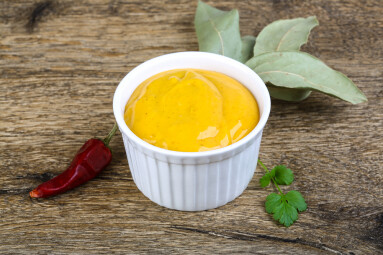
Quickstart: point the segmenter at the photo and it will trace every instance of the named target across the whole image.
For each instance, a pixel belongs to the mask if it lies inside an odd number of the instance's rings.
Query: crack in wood
[[[381,212],[381,213],[375,216],[374,222],[371,223],[366,226],[371,225],[373,225],[371,227],[367,227],[363,236],[360,237],[361,240],[367,241],[376,245],[378,249],[383,250],[383,212]]]
[[[0,195],[24,195],[29,193],[32,189],[33,188],[22,188],[20,189],[0,189]]]
[[[57,175],[57,174],[50,172],[44,172],[46,173],[38,174],[31,174],[21,175],[14,177],[17,179],[28,179],[37,180],[41,182],[45,182],[51,179]]]
[[[51,8],[53,6],[53,2],[50,0],[46,0],[48,1],[41,2],[36,4],[33,10],[29,16],[28,18],[28,22],[26,25],[27,30],[31,33],[32,33],[38,22],[45,13],[46,15],[46,10]]]
[[[299,238],[292,239],[273,236],[262,234],[252,234],[236,232],[219,233],[214,231],[209,231],[195,228],[173,225],[169,228],[193,232],[224,238],[231,239],[246,241],[255,241],[259,239],[269,240],[278,242],[298,244],[315,248],[336,254],[347,254],[329,247],[323,244],[307,241],[303,239]]]

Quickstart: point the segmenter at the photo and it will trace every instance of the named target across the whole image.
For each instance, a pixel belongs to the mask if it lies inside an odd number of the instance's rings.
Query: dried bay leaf
[[[301,46],[307,42],[310,32],[315,26],[319,25],[319,23],[315,16],[311,16],[307,18],[300,18],[284,20],[278,20],[268,25],[261,31],[256,40],[256,43],[254,49],[254,56],[262,54],[266,52],[279,51],[288,51],[299,50]],[[297,102],[306,99],[311,94],[310,90],[279,87],[270,83],[267,84],[270,95],[275,98],[287,101],[293,101]]]
[[[224,11],[219,10],[206,4],[199,0],[196,12],[194,23],[199,45],[199,50],[201,51],[210,52],[223,55],[234,59],[240,61],[244,59],[242,56],[242,42],[239,27],[239,15],[238,10]]]
[[[269,82],[266,82],[266,85],[271,96],[274,98],[286,101],[294,102],[298,102],[302,101],[308,97],[311,93],[311,90],[303,89],[295,89],[283,87],[280,87],[276,86]]]
[[[255,44],[256,38],[257,37],[251,36],[243,36],[242,39],[242,45],[240,62],[244,63],[253,57],[253,49]]]
[[[257,38],[249,36],[241,38],[239,27],[239,15],[237,10],[222,11],[199,1],[197,8],[194,22],[199,44],[199,50],[224,55],[246,64],[259,74],[263,70],[260,76],[266,84],[272,97],[288,101],[301,101],[308,97],[313,90],[325,93],[355,104],[367,101],[363,93],[344,75],[328,67],[324,63],[308,54],[297,51],[306,43],[311,29],[319,24],[315,16],[286,20],[279,20],[272,23],[263,29]],[[274,67],[278,70],[273,69],[274,62],[278,64]]]
[[[306,53],[297,51],[288,51],[284,52],[270,52],[255,56],[245,64],[251,68],[261,77],[264,82],[269,82],[276,86],[287,88],[309,90],[315,90],[341,99],[349,102],[355,104],[367,101],[365,96],[355,85],[352,81],[343,74],[332,69],[318,59]]]
[[[258,35],[254,49],[254,56],[262,54],[266,52],[279,51],[288,51],[299,50],[301,46],[307,42],[310,32],[315,26],[319,25],[319,23],[315,16],[311,16],[307,18],[300,18],[284,20],[278,20],[266,26]]]

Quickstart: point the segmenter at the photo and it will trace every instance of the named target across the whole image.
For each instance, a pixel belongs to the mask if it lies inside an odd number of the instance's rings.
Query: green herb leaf
[[[242,37],[242,45],[240,62],[244,63],[253,57],[253,50],[255,43],[256,37],[252,36],[246,36]]]
[[[262,177],[260,180],[260,184],[262,188],[266,187],[270,184],[271,178],[271,174],[269,173],[271,172],[267,173],[263,176]]]
[[[285,196],[285,197],[289,204],[295,208],[300,212],[302,212],[306,210],[307,209],[307,205],[303,197],[300,192],[294,190],[290,190]]]
[[[272,193],[268,195],[266,199],[265,206],[266,211],[271,214],[276,213],[274,212],[278,211],[278,206],[281,204],[282,200],[282,195],[274,193]]]
[[[298,212],[306,211],[307,205],[305,201],[300,192],[294,190],[290,191],[285,195],[280,188],[278,184],[283,184],[287,185],[291,184],[294,178],[292,171],[285,166],[281,165],[274,167],[270,172],[268,169],[259,159],[258,161],[259,165],[264,169],[266,173],[260,180],[261,186],[266,188],[272,180],[279,193],[280,194],[272,193],[267,196],[265,204],[265,208],[268,213],[273,214],[273,218],[285,226],[288,227],[294,223],[298,218]]]
[[[319,91],[355,104],[367,101],[367,99],[363,93],[358,89],[352,81],[343,74],[332,69],[318,59],[304,52],[293,51],[289,52],[272,52],[266,53],[256,56],[249,60],[246,64],[256,72],[261,77],[263,81],[272,83],[274,85],[289,88],[314,90]]]
[[[202,51],[220,54],[234,59],[240,61],[246,59],[242,55],[242,42],[239,27],[239,15],[238,10],[235,9],[230,11],[222,11],[208,5],[199,0],[196,12],[194,23],[199,45],[199,50]]]
[[[295,208],[287,202],[285,196],[274,193],[272,193],[266,198],[265,207],[267,212],[271,214],[273,214],[273,218],[277,221],[278,221],[285,226],[288,227],[294,223],[298,218],[298,213],[296,208]]]
[[[292,169],[290,169],[283,165],[279,165],[275,167],[274,167],[271,172],[273,173],[275,181],[278,183],[276,184],[285,185],[289,185],[293,182],[294,178],[294,176],[291,170]]]
[[[279,210],[274,213],[273,217],[274,219],[279,221],[282,224],[287,227],[291,226],[298,218],[298,213],[296,209],[284,200],[279,207]]]
[[[312,16],[307,18],[300,18],[284,20],[278,20],[266,26],[258,35],[254,49],[254,56],[262,54],[266,52],[279,51],[286,51],[299,50],[301,46],[307,42],[311,29],[320,24],[319,23],[315,16]]]
[[[291,191],[286,194],[287,195],[272,193],[266,198],[265,206],[267,213],[273,214],[273,218],[278,221],[285,226],[288,227],[294,223],[298,218],[298,214],[297,210],[302,211],[306,210],[307,206],[301,194],[297,191]]]

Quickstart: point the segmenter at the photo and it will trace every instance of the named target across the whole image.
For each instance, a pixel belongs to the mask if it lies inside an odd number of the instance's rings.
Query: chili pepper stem
[[[35,198],[39,197],[38,191],[35,189],[33,190],[29,193],[30,195],[30,197]]]
[[[112,129],[109,133],[103,140],[104,144],[107,146],[108,146],[112,138],[116,132],[118,127],[117,124],[118,123],[115,123]]]

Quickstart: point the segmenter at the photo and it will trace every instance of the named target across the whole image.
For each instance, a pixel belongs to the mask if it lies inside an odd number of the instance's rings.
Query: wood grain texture
[[[271,115],[264,132],[260,155],[266,165],[286,164],[294,171],[296,179],[291,187],[302,192],[308,202],[308,210],[300,215],[298,221],[288,229],[276,224],[264,209],[265,198],[272,188],[261,189],[258,182],[263,170],[259,168],[245,192],[233,202],[217,209],[201,212],[182,212],[165,209],[149,201],[136,187],[130,174],[121,138],[117,136],[111,143],[114,153],[113,162],[99,177],[72,191],[49,199],[31,200],[27,193],[34,187],[65,169],[78,148],[90,137],[106,135],[113,125],[112,96],[120,80],[135,66],[153,57],[172,52],[199,50],[192,22],[197,1],[175,1],[71,0],[65,1],[1,0],[0,7],[0,254],[186,254],[383,254],[383,39],[383,6],[379,0],[326,1],[309,0],[208,1],[215,6],[224,9],[239,8],[242,34],[256,35],[264,26],[277,19],[316,15],[321,25],[313,31],[308,44],[302,49],[326,61],[328,65],[348,75],[366,95],[369,101],[359,105],[354,105],[317,93],[300,103],[290,103],[273,100]]]

